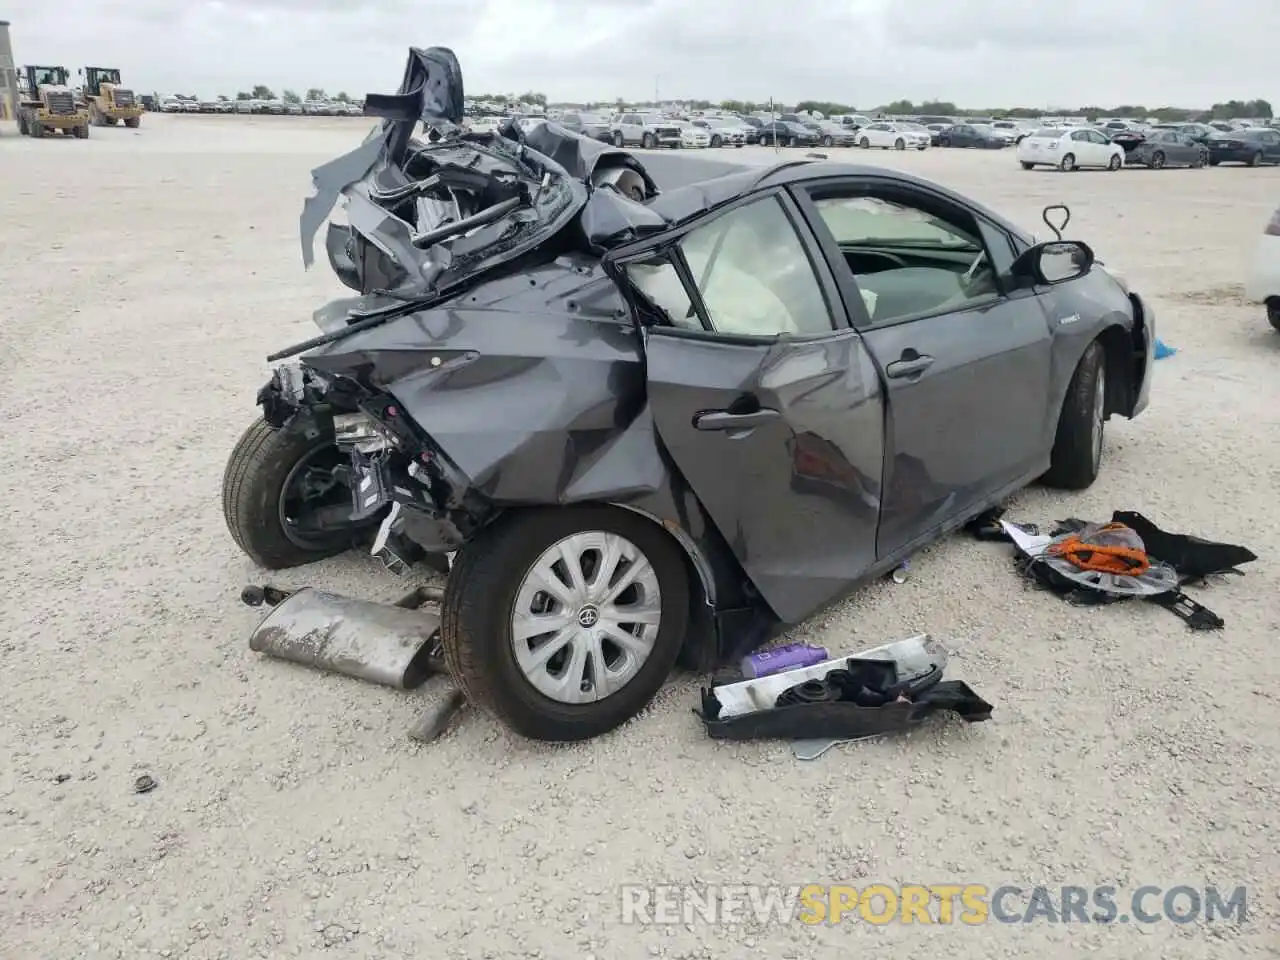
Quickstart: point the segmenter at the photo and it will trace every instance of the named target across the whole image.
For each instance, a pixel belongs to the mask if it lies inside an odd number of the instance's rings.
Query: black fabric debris
[[[996,542],[1011,542],[1009,535],[1002,525],[1002,521],[1017,527],[1027,534],[1034,536],[1039,534],[1039,528],[1034,524],[1004,521],[1004,508],[994,507],[985,511],[965,524],[964,529],[972,536],[981,541]]]
[[[774,708],[722,719],[714,688],[703,688],[700,716],[711,738],[731,740],[772,739],[853,739],[904,732],[915,727],[942,710],[953,712],[970,723],[989,719],[994,708],[961,681],[942,681],[943,669],[937,666],[921,676],[901,679],[894,661],[862,660],[850,657],[843,668],[832,670],[822,679],[803,682],[781,693]]]
[[[1178,572],[1180,585],[1205,582],[1207,576],[1222,574],[1244,575],[1239,566],[1257,559],[1257,555],[1243,546],[1207,540],[1193,535],[1168,533],[1137,511],[1113,511],[1111,522],[1123,524],[1138,533],[1149,557],[1167,564]],[[1021,566],[1040,583],[1077,605],[1100,605],[1116,602],[1127,598],[1081,587],[1043,563],[1024,563],[1025,557],[1020,557]],[[1226,626],[1223,618],[1179,589],[1145,599],[1175,614],[1194,630],[1217,630]],[[1077,532],[1090,523],[1078,518],[1068,518],[1056,522],[1048,535],[1055,537]]]

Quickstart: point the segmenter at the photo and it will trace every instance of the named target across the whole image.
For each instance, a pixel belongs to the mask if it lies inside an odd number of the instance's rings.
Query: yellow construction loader
[[[80,139],[89,138],[89,112],[77,106],[74,93],[68,85],[68,72],[65,67],[45,66],[23,66],[19,80],[18,124],[20,133],[38,138],[57,130]]]
[[[113,126],[122,121],[127,128],[138,128],[144,109],[139,102],[133,91],[121,86],[121,74],[118,68],[84,67],[80,72],[84,78],[83,93],[92,125],[99,126]]]

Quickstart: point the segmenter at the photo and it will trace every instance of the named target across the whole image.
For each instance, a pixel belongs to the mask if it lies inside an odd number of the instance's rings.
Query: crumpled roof
[[[451,292],[482,274],[543,250],[552,258],[567,246],[600,254],[619,243],[671,227],[671,216],[617,190],[603,173],[625,167],[642,180],[647,200],[659,190],[640,162],[630,154],[546,121],[508,121],[495,133],[472,133],[464,129],[462,72],[454,54],[446,48],[411,49],[399,92],[366,97],[364,113],[383,119],[359,147],[312,171],[316,194],[306,200],[299,222],[304,264],[312,266],[315,236],[341,198],[345,202],[348,224],[330,223],[325,243],[331,266],[343,283],[357,291],[405,300],[433,299]],[[424,139],[413,136],[420,122],[427,130]]]

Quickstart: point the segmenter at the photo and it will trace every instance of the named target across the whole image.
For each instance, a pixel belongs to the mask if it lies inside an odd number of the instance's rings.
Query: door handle
[[[919,375],[929,368],[934,362],[934,358],[926,355],[921,355],[909,358],[905,358],[889,364],[886,368],[886,375],[890,378],[896,379],[907,378]]]
[[[704,412],[695,416],[693,423],[695,429],[702,431],[726,431],[749,430],[780,419],[781,415],[779,410],[765,408],[753,412],[737,414],[724,410]]]

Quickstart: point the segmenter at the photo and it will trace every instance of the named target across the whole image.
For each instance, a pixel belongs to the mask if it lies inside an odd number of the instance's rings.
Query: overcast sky
[[[450,46],[461,59],[467,95],[538,90],[555,100],[650,99],[656,87],[662,98],[832,100],[866,109],[898,98],[952,100],[963,106],[1204,105],[1227,99],[1280,98],[1274,46],[1280,33],[1280,0],[1069,0],[1064,4],[1017,0],[392,0],[73,0],[12,6],[12,38],[16,63],[119,66],[135,90],[214,97],[265,83],[275,89],[321,87],[332,93],[392,92],[398,85],[408,46]]]

